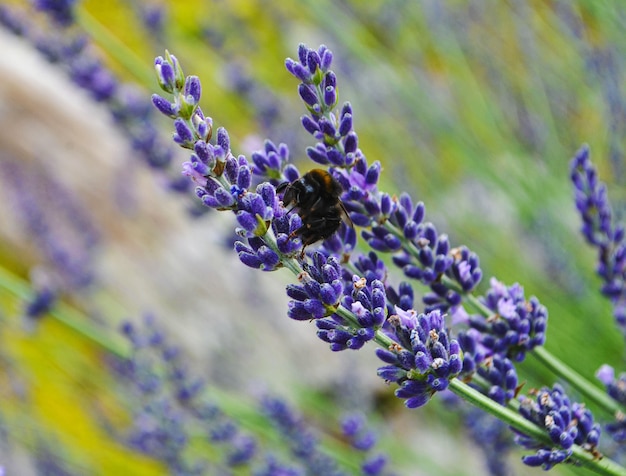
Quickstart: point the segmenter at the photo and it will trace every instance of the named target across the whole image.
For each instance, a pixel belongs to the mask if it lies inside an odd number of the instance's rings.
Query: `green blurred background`
[[[456,245],[465,244],[480,256],[485,279],[479,291],[485,291],[491,275],[508,284],[519,282],[550,310],[547,348],[589,379],[603,362],[619,367],[623,360],[623,339],[613,324],[610,305],[598,295],[600,281],[594,274],[595,253],[581,239],[568,176],[568,161],[582,143],[588,143],[619,218],[624,210],[625,48],[623,34],[626,15],[622,2],[566,1],[355,1],[206,1],[162,2],[166,12],[163,34],[157,37],[141,23],[138,13],[148,3],[103,1],[80,2],[77,8],[79,26],[87,30],[102,60],[123,80],[141,85],[147,97],[158,89],[152,73],[153,58],[167,49],[178,57],[186,73],[200,76],[203,86],[202,110],[230,132],[232,151],[247,154],[261,146],[263,137],[288,144],[301,171],[309,168],[303,149],[313,141],[298,125],[304,110],[296,91],[297,82],[284,70],[284,58],[296,56],[298,43],[325,44],[333,51],[341,101],[351,101],[360,145],[369,161],[379,160],[383,166],[381,189],[397,193],[406,191],[427,205],[427,218]],[[40,258],[25,232],[2,233],[0,261],[5,269],[0,290],[2,379],[1,413],[13,457],[35,451],[39,436],[54,442],[75,474],[167,474],[159,463],[116,444],[99,423],[99,411],[123,426],[128,416],[122,390],[112,382],[99,346],[53,316],[28,333],[20,322],[21,304],[29,291],[23,280]],[[123,347],[114,330],[121,320],[149,310],[171,321],[172,335],[195,356],[194,364],[226,392],[244,388],[203,363],[207,325],[195,337],[192,317],[186,330],[176,329],[175,314],[182,305],[192,314],[229,307],[212,297],[208,307],[194,294],[174,294],[161,303],[151,295],[152,273],[172,274],[182,280],[189,278],[170,243],[217,225],[213,216],[192,222],[184,216],[186,201],[167,194],[147,168],[133,163],[129,148],[116,170],[133,172],[122,180],[135,199],[132,214],[122,208],[100,211],[97,204],[110,201],[120,175],[111,175],[109,187],[89,206],[106,239],[98,266],[105,277],[87,297],[68,296],[60,313],[72,322],[85,320]],[[436,401],[418,412],[407,412],[392,396],[392,389],[371,379],[363,387],[375,397],[380,409],[374,420],[387,419],[384,444],[401,474],[476,474],[482,464],[459,429],[460,423]],[[344,371],[363,364],[360,355],[313,356],[300,354],[296,327],[285,327],[282,338],[291,342],[298,367],[285,379],[276,381],[275,355],[246,372],[271,381],[270,387],[287,393],[315,422],[334,412],[326,398],[342,375],[327,368],[336,365]],[[231,284],[243,278],[264,300],[265,332],[272,334],[274,321],[287,320],[283,287],[289,276],[241,269]],[[217,390],[214,396],[248,427],[259,428],[247,399]],[[528,386],[554,383],[554,378],[529,357],[519,371]],[[242,364],[216,342],[211,343],[211,358],[227,360],[232,370]],[[3,227],[19,229],[19,219],[9,205],[1,208]],[[316,353],[330,352],[314,339],[314,327],[298,323]],[[118,270],[118,261],[130,256],[144,277]],[[194,242],[200,251],[187,259],[204,260],[199,269],[212,267],[204,243]],[[55,108],[72,108],[70,101],[90,101],[79,96],[59,96]],[[458,454],[448,461],[424,442],[433,436],[445,454]],[[24,151],[4,138],[0,145],[18,156]],[[370,376],[376,372],[374,359],[364,364]],[[2,2],[29,10],[27,2]],[[163,120],[163,136],[168,137],[171,125]],[[517,464],[518,475],[534,472]],[[31,151],[29,160],[46,160]],[[217,281],[224,268],[212,270]],[[34,78],[46,85],[47,76]],[[13,137],[17,144],[29,137]],[[115,125],[102,122],[115,133]]]

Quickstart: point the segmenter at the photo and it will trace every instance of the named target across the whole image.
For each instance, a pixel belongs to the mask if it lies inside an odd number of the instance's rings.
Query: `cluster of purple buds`
[[[39,319],[51,310],[56,303],[59,297],[58,291],[52,287],[48,286],[43,286],[36,289],[33,295],[24,303],[24,316],[29,319]]]
[[[380,198],[376,188],[381,170],[381,164],[375,161],[370,167],[358,146],[358,137],[353,128],[351,103],[345,102],[337,116],[333,111],[337,103],[336,88],[336,76],[330,69],[333,54],[323,45],[316,50],[310,49],[301,43],[298,50],[298,60],[286,59],[286,69],[300,81],[299,92],[310,114],[301,118],[302,126],[319,142],[313,147],[307,148],[307,154],[312,161],[324,165],[331,165],[337,167],[332,172],[345,191],[342,199],[354,223],[360,226],[369,226],[373,219],[377,219],[381,214]],[[387,195],[387,200],[389,207],[391,199]]]
[[[269,141],[265,143],[265,150],[254,154],[254,164],[250,164],[244,156],[235,157],[231,152],[228,134],[224,128],[218,128],[215,143],[210,142],[213,134],[212,119],[204,116],[200,107],[201,88],[199,80],[196,76],[185,77],[177,60],[173,55],[166,53],[166,57],[156,57],[155,66],[160,87],[174,96],[173,102],[155,94],[152,99],[155,106],[164,114],[174,119],[174,139],[180,146],[193,151],[190,160],[183,164],[183,174],[189,177],[196,185],[196,195],[206,207],[219,210],[233,210],[239,226],[236,232],[247,241],[236,241],[235,248],[241,261],[248,266],[269,271],[282,266],[279,254],[294,256],[302,247],[300,240],[293,235],[302,225],[300,217],[296,213],[288,214],[279,202],[275,186],[268,182],[262,182],[252,191],[253,171],[256,175],[272,177],[278,184],[279,170],[285,165],[289,152],[284,143],[277,147]],[[297,168],[287,166],[282,177],[288,180],[298,178]],[[265,237],[271,227],[275,240],[275,247],[270,247]]]
[[[345,315],[335,313],[324,319],[317,320],[316,324],[319,330],[317,334],[320,339],[331,344],[331,350],[338,351],[349,349],[355,350],[359,349],[369,341],[375,338],[376,332],[383,324],[387,315],[385,289],[383,283],[377,280],[369,282],[364,278],[360,278],[355,275],[353,278],[352,295],[346,295],[342,301],[343,308],[351,311],[351,320],[347,319]]]
[[[622,406],[626,405],[626,373],[621,373],[618,378],[615,378],[615,370],[610,366],[605,364],[597,371],[596,376],[604,385],[608,395]],[[608,423],[605,427],[607,431],[615,442],[622,444],[626,441],[626,414],[618,411],[613,422]]]
[[[341,167],[350,167],[359,159],[358,139],[352,128],[352,110],[349,103],[345,103],[337,117],[333,111],[338,102],[336,87],[336,76],[330,69],[332,61],[332,53],[325,45],[320,46],[317,51],[300,44],[298,51],[298,61],[288,58],[285,63],[288,71],[301,81],[298,91],[310,114],[301,118],[302,125],[313,137],[319,141],[314,147],[308,147],[306,151],[310,159],[317,163],[324,165],[333,165]]]
[[[614,317],[624,332],[626,332],[626,288],[624,284],[626,277],[626,253],[625,230],[623,226],[613,224],[611,207],[608,199],[606,185],[598,180],[597,172],[590,158],[589,146],[584,145],[575,155],[570,164],[570,176],[575,188],[575,202],[583,222],[581,231],[587,242],[598,249],[598,257],[597,274],[603,279],[604,283],[601,289],[602,293],[610,299],[614,308]]]
[[[307,271],[303,272],[299,277],[300,284],[288,284],[287,289],[287,295],[292,299],[289,303],[288,316],[296,320],[309,320],[320,319],[334,313],[339,306],[344,290],[344,285],[341,279],[341,267],[335,257],[326,258],[322,253],[314,253],[312,262]]]
[[[341,424],[342,433],[349,441],[351,446],[367,455],[361,466],[362,474],[366,476],[375,476],[382,475],[387,463],[387,458],[382,454],[371,454],[377,442],[377,434],[367,426],[367,421],[365,417],[362,413],[353,412],[343,417]]]
[[[430,287],[432,292],[424,296],[424,302],[427,306],[427,311],[438,309],[444,312],[450,308],[459,304],[461,300],[460,294],[442,281],[444,275],[455,283],[461,292],[470,292],[477,286],[482,278],[482,273],[477,255],[465,247],[451,248],[447,235],[439,234],[432,223],[424,222],[425,208],[422,202],[414,206],[409,194],[402,194],[390,213],[388,222],[383,226],[373,228],[374,234],[378,228],[380,236],[385,236],[388,242],[396,242],[388,236],[394,236],[400,244],[387,251],[399,251],[393,255],[393,263],[400,268],[408,278],[414,279]]]
[[[490,280],[490,287],[485,296],[480,298],[481,302],[492,314],[487,317],[480,315],[471,315],[467,317],[467,323],[473,331],[469,334],[478,340],[478,344],[482,349],[485,356],[501,355],[518,362],[523,361],[527,353],[536,347],[544,344],[548,316],[547,309],[533,296],[529,300],[525,299],[523,287],[518,284],[514,284],[508,287],[494,278]]]
[[[463,368],[462,352],[458,342],[450,338],[445,326],[444,317],[438,309],[425,314],[417,314],[413,309],[406,311],[396,307],[396,313],[388,318],[382,331],[395,342],[387,349],[376,349],[377,356],[389,365],[378,368],[378,375],[386,381],[399,383],[400,387],[395,392],[397,397],[405,400],[405,405],[409,408],[417,408],[427,403],[435,392],[446,390],[450,380],[460,374]]]
[[[119,367],[123,377],[131,384],[129,388],[140,394],[141,404],[134,413],[133,425],[126,440],[130,445],[165,462],[177,474],[204,474],[204,463],[198,462],[191,463],[187,455],[188,443],[192,432],[205,434],[209,442],[220,447],[224,465],[231,468],[249,464],[257,451],[257,443],[253,437],[241,431],[236,423],[218,407],[204,398],[203,393],[206,389],[205,381],[187,372],[184,359],[179,349],[168,344],[162,331],[151,317],[147,317],[142,328],[126,322],[121,329],[132,345],[132,356]]]
[[[251,154],[252,165],[251,168],[253,175],[268,181],[273,185],[277,186],[285,182],[293,182],[299,178],[300,174],[298,170],[293,164],[289,163],[289,150],[286,144],[281,143],[277,146],[270,140],[265,140],[263,150],[256,151]]]
[[[385,289],[383,283],[377,280],[369,282],[364,278],[353,276],[351,296],[344,292],[347,288],[342,277],[342,268],[335,257],[316,252],[312,257],[312,264],[305,264],[305,271],[299,275],[300,284],[291,284],[287,286],[287,293],[290,298],[288,314],[294,320],[315,320],[318,330],[318,337],[329,344],[333,352],[349,349],[356,350],[375,337],[376,332],[384,323],[386,315],[386,304]]]
[[[515,397],[519,389],[518,379],[515,367],[509,359],[500,355],[496,355],[485,360],[482,364],[477,367],[477,374],[481,377],[488,383],[489,387],[485,394],[493,400],[502,405]]]
[[[59,27],[67,27],[73,24],[75,15],[73,10],[76,0],[33,0],[33,6],[37,9],[46,12],[54,21]]]
[[[527,449],[537,450],[535,454],[523,457],[523,462],[530,466],[540,466],[546,470],[559,463],[565,462],[572,454],[572,446],[577,445],[588,451],[593,451],[598,443],[600,435],[600,424],[594,423],[592,413],[582,404],[570,401],[560,385],[555,384],[551,390],[545,387],[536,392],[536,400],[526,397],[521,398],[519,413],[528,420],[545,429],[554,445],[549,446],[525,435],[516,430],[516,442]]]
[[[336,461],[320,451],[318,439],[306,424],[302,416],[293,409],[283,400],[275,397],[266,396],[261,399],[261,411],[271,422],[278,431],[285,442],[289,443],[291,455],[306,469],[306,474],[314,474],[334,476],[345,475],[339,469]],[[270,474],[284,474],[276,472]],[[285,474],[293,474],[290,472]]]

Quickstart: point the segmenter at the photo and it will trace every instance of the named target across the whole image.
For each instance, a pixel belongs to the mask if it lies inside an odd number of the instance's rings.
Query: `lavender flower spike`
[[[611,207],[608,199],[606,185],[598,180],[597,172],[591,161],[589,147],[584,145],[575,155],[570,164],[571,179],[574,185],[576,206],[581,216],[583,223],[581,231],[587,242],[598,249],[598,255],[597,274],[605,281],[601,289],[602,294],[612,301],[614,316],[623,333],[626,334],[626,288],[624,284],[626,280],[626,245],[625,238],[626,232],[623,226],[614,224]]]

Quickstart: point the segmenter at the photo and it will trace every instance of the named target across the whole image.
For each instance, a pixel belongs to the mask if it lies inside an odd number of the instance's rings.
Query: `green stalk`
[[[577,389],[580,393],[611,415],[624,411],[616,401],[609,397],[606,393],[549,352],[549,351],[542,346],[534,349],[530,354],[546,367],[569,383],[572,387]]]
[[[454,393],[483,411],[487,412],[519,431],[545,444],[549,447],[555,446],[545,431],[536,425],[524,418],[513,410],[500,405],[482,394],[470,386],[455,378],[450,381],[449,389]],[[572,446],[573,453],[571,458],[577,461],[582,466],[597,474],[608,476],[626,475],[626,470],[615,462],[607,458],[600,459],[579,446]]]
[[[146,60],[138,57],[133,50],[121,41],[83,8],[77,8],[76,13],[77,17],[76,21],[93,39],[98,44],[113,58],[122,65],[124,69],[128,71],[140,82],[145,85],[149,85],[155,83],[155,77],[152,68],[144,66]]]
[[[114,338],[108,334],[108,330],[98,327],[86,320],[86,317],[61,301],[57,301],[50,312],[51,317],[74,331],[78,334],[89,339],[103,348],[120,358],[125,359],[129,358],[129,350],[128,346],[122,344],[122,340]],[[0,266],[0,286],[19,298],[19,299],[26,300],[32,296],[32,290],[28,283],[5,268]]]

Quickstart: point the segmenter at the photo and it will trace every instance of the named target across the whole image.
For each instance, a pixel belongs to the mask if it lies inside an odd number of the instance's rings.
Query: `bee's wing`
[[[354,225],[349,215],[349,214],[342,201],[339,201],[339,205],[341,209],[341,213],[343,221],[351,228],[355,227],[354,226]]]

